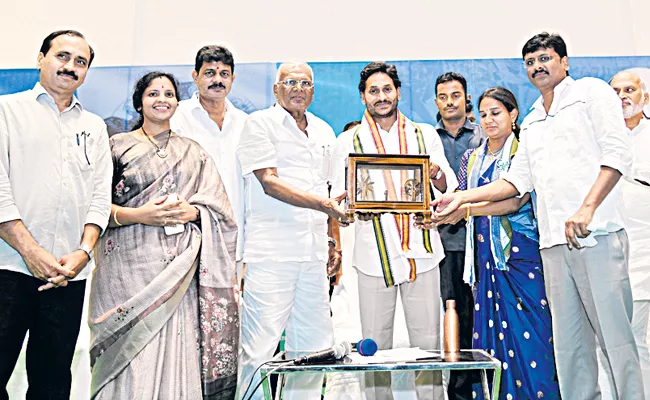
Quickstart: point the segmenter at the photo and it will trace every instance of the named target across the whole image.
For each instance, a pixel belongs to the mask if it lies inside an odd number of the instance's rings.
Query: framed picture
[[[353,222],[355,213],[371,213],[375,214],[392,213],[414,214],[423,216],[425,222],[429,222],[431,217],[430,203],[431,199],[429,172],[429,155],[398,155],[364,154],[350,153],[346,169],[347,213],[348,222]]]

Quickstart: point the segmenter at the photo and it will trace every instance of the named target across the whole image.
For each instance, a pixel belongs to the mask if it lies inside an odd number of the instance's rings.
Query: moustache
[[[212,83],[208,88],[208,89],[221,88],[226,89],[225,85],[224,85],[221,83]]]
[[[374,104],[375,107],[383,105],[391,105],[392,103],[388,101],[380,101]]]
[[[541,74],[547,74],[548,76],[548,72],[545,70],[542,69],[537,71],[531,76],[534,78],[538,75]]]
[[[75,80],[78,80],[79,78],[77,74],[75,72],[66,70],[60,70],[62,71],[57,71],[57,75],[67,75],[71,77]]]

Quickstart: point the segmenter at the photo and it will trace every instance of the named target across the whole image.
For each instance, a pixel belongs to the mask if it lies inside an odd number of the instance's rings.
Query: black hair
[[[81,38],[85,40],[84,35],[79,32],[75,30],[59,30],[49,34],[43,41],[39,52],[45,56],[51,48],[51,42],[57,37],[63,35],[67,35]],[[88,67],[90,67],[95,55],[93,48],[88,44],[90,54],[90,58],[88,61]]]
[[[522,59],[524,59],[526,55],[543,49],[552,49],[562,58],[567,56],[567,50],[566,43],[560,35],[555,33],[551,34],[543,32],[534,36],[525,43],[522,49]]]
[[[347,131],[355,127],[356,126],[361,124],[361,120],[355,120],[347,123],[345,125],[343,129],[343,132]]]
[[[454,81],[461,83],[464,92],[465,98],[466,103],[465,112],[468,113],[472,111],[473,107],[470,100],[467,95],[467,82],[463,75],[455,72],[446,72],[437,77],[435,84],[435,92],[436,98],[438,93],[438,85]]]
[[[141,128],[144,122],[144,116],[142,108],[143,106],[143,96],[145,91],[154,79],[164,77],[168,78],[172,84],[175,92],[175,97],[179,102],[181,98],[178,88],[179,84],[173,75],[169,73],[161,71],[154,71],[148,73],[139,79],[135,84],[132,99],[133,107],[140,115],[138,120],[131,130],[136,130]]]
[[[401,88],[401,82],[398,75],[396,67],[392,64],[388,64],[384,62],[371,62],[363,68],[360,74],[360,79],[358,87],[360,93],[365,92],[366,88],[366,83],[370,76],[374,75],[376,73],[385,73],[391,78],[396,89]]]
[[[217,62],[221,62],[226,65],[230,66],[232,74],[235,70],[234,59],[232,53],[226,48],[222,46],[213,45],[209,45],[201,48],[197,53],[195,59],[195,71],[198,73],[200,70],[204,63]]]
[[[505,88],[498,86],[487,89],[478,99],[479,108],[482,101],[486,98],[490,98],[498,101],[503,104],[506,109],[510,112],[516,109],[518,111],[517,120],[519,117],[519,109],[517,101],[515,96],[512,92]],[[520,127],[516,120],[514,129],[513,127],[513,132],[518,140],[519,138]]]

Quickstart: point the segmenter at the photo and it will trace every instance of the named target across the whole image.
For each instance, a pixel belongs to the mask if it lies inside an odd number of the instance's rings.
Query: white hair
[[[279,83],[282,74],[285,69],[299,67],[306,66],[310,73],[313,81],[315,80],[313,69],[306,62],[300,61],[293,61],[291,62],[285,62],[280,65],[277,70],[276,76],[275,83]]]

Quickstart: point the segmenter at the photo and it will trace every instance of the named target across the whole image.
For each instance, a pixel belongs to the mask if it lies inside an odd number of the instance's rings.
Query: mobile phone
[[[177,225],[165,226],[164,225],[165,234],[169,236],[170,235],[176,235],[174,234],[182,233],[185,229],[185,225],[183,224],[175,224]],[[171,193],[173,194],[169,194],[164,204],[165,204],[178,201],[178,195],[175,193]]]

